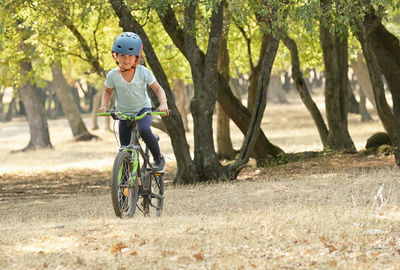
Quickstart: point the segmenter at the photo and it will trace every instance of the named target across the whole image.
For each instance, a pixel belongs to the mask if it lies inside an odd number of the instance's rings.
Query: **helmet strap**
[[[132,71],[130,70],[135,70],[136,68],[139,63],[140,58],[141,57],[137,56],[135,62],[131,68],[125,70],[121,70],[121,68],[118,61],[116,56],[114,51],[113,53],[112,51],[112,56],[114,59],[116,63],[120,68],[119,72],[122,73],[120,72]]]

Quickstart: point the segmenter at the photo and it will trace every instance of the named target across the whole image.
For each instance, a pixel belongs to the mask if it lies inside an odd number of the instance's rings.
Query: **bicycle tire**
[[[142,202],[144,215],[148,217],[151,217],[153,211],[150,211],[155,208],[155,215],[160,218],[163,210],[164,202],[164,186],[163,175],[161,174],[150,174],[151,184],[151,193],[144,197]],[[152,204],[153,199],[155,199],[156,204]]]
[[[118,217],[123,218],[131,218],[135,213],[136,209],[136,205],[138,198],[138,176],[136,179],[132,187],[130,183],[132,175],[132,157],[130,153],[126,151],[120,151],[117,155],[114,161],[111,182],[110,184],[112,201],[114,212]]]

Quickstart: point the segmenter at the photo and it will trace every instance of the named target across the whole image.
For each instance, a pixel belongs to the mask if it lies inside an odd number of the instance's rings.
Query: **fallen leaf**
[[[329,249],[330,252],[336,251],[337,249],[334,245],[329,243],[327,239],[323,236],[321,236],[320,239],[324,246]]]
[[[193,255],[193,256],[196,260],[198,262],[203,261],[204,258],[202,254],[200,252]]]
[[[373,257],[375,257],[381,254],[379,251],[377,252],[372,252],[369,254]]]
[[[146,244],[147,243],[146,240],[144,240],[138,245],[141,246],[142,246]]]
[[[121,252],[121,250],[125,248],[127,248],[127,246],[122,242],[121,242],[116,245],[112,245],[111,249],[111,253],[114,254],[122,253]]]

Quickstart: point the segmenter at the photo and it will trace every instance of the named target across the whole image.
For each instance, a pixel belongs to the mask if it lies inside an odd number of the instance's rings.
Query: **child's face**
[[[117,54],[117,59],[119,63],[122,67],[122,68],[127,69],[131,68],[134,64],[136,59],[136,56],[132,55]]]

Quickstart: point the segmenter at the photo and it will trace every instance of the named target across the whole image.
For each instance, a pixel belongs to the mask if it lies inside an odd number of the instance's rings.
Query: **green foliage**
[[[0,8],[0,84],[4,86],[14,86],[22,84],[27,79],[40,84],[46,80],[51,80],[50,64],[61,59],[66,75],[70,81],[84,77],[99,88],[103,80],[93,73],[91,60],[87,57],[81,43],[73,33],[73,29],[81,34],[91,53],[105,70],[115,68],[115,63],[110,54],[110,50],[113,40],[122,30],[118,25],[118,21],[108,1],[94,0],[2,0]],[[355,57],[360,48],[355,38],[351,35],[355,20],[360,19],[368,10],[367,0],[350,0],[328,1],[328,5],[321,7],[321,0],[296,0],[247,1],[231,0],[226,7],[231,19],[228,36],[228,45],[231,76],[248,73],[251,63],[256,64],[259,58],[262,33],[278,35],[285,30],[297,43],[303,71],[315,68],[323,70],[322,54],[319,42],[319,22],[327,25],[331,30],[343,35],[349,35],[350,57]],[[163,14],[168,6],[174,10],[181,28],[184,27],[184,7],[194,1],[188,0],[140,0],[126,2],[136,19],[144,26],[171,84],[175,78],[184,79],[187,83],[191,82],[190,68],[187,61],[173,43],[160,22],[156,12]],[[194,33],[201,49],[205,52],[207,48],[211,13],[220,0],[197,1],[196,21]],[[385,24],[395,35],[400,35],[399,0],[371,0],[372,5],[383,18]],[[281,44],[274,66],[274,73],[290,69],[290,55],[288,50]],[[20,76],[20,64],[21,60],[30,61],[34,68],[29,75]],[[243,32],[250,41],[251,51],[249,52]]]
[[[51,80],[51,72],[50,67],[53,62],[61,60],[71,82],[78,78],[82,78],[84,73],[91,73],[93,59],[89,59],[82,48],[82,44],[73,31],[79,33],[87,44],[90,52],[106,69],[114,66],[110,53],[110,49],[113,39],[120,31],[110,6],[107,2],[96,0],[74,1],[76,0],[58,1],[31,0],[27,1],[9,1],[8,5],[2,6],[1,12],[6,16],[2,16],[2,28],[7,27],[7,35],[2,37],[1,43],[4,49],[0,52],[2,57],[1,73],[2,85],[14,85],[22,81],[19,71],[19,63],[24,57],[32,62],[33,68],[31,79],[36,83],[45,80]],[[22,36],[21,28],[30,33],[24,40]],[[23,40],[25,45],[22,52],[20,45]],[[93,80],[99,80],[98,76]]]
[[[178,48],[175,46],[169,36],[164,29],[157,15],[155,10],[149,10],[147,18],[142,18],[146,23],[144,27],[146,33],[149,37],[152,45],[163,68],[168,78],[170,84],[172,87],[174,79],[180,78],[187,83],[191,83],[191,76],[189,64]]]
[[[305,161],[335,154],[335,153],[329,150],[330,149],[325,149],[322,152],[310,151],[294,153],[281,153],[276,156],[277,157],[272,157],[263,161],[259,161],[258,164],[263,167],[274,167],[282,165],[289,163]]]
[[[368,149],[375,149],[382,145],[388,144],[386,145],[392,145],[391,139],[387,133],[385,132],[377,132],[368,138],[366,144],[365,148]]]
[[[263,161],[264,162],[258,163],[263,167],[273,167],[281,165],[286,164],[289,162],[289,155],[285,153],[279,153],[276,157],[272,157]]]

